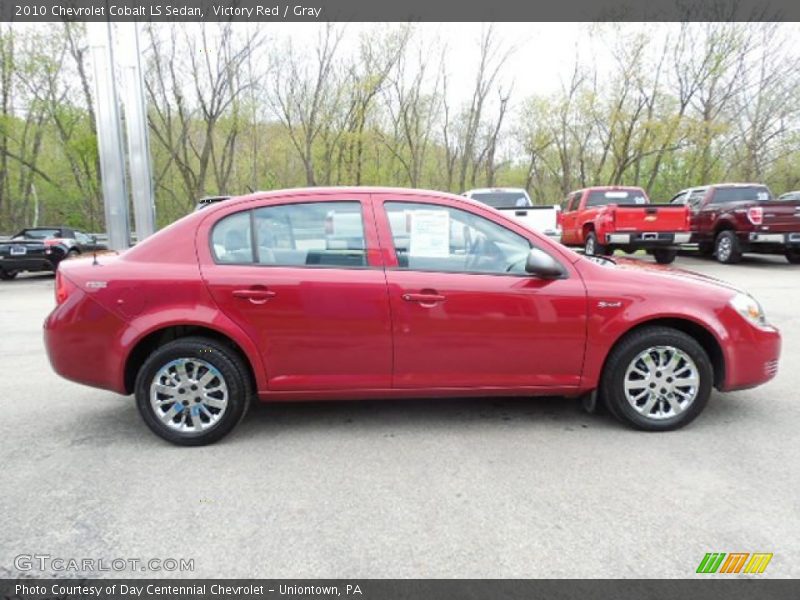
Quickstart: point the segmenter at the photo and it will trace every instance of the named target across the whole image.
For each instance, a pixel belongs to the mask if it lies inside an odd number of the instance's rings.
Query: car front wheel
[[[8,270],[0,269],[0,280],[10,280],[14,279],[18,275],[19,271],[13,270]]]
[[[672,430],[685,426],[700,414],[707,403],[711,392],[713,377],[713,368],[706,352],[694,338],[678,330],[662,327],[648,327],[630,334],[615,346],[608,358],[602,379],[602,396],[610,412],[621,421],[637,429],[651,431],[663,431]]]
[[[243,417],[252,394],[252,388],[246,368],[237,354],[227,346],[214,340],[200,337],[187,337],[172,341],[156,349],[141,367],[136,380],[135,391],[137,407],[145,422],[155,434],[175,444],[189,446],[205,445],[218,441],[233,429]]]

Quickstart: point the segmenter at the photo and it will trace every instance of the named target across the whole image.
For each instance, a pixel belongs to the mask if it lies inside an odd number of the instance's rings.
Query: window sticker
[[[760,201],[766,201],[770,198],[768,193],[764,191],[761,191],[757,193],[757,200]]]
[[[409,255],[420,257],[449,257],[450,240],[449,242],[450,232],[449,214],[447,211],[422,210],[411,213]]]

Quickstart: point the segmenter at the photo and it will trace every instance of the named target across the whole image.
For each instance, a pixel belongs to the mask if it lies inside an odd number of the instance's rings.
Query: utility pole
[[[122,73],[122,93],[126,128],[130,177],[137,241],[142,240],[155,232],[155,205],[154,201],[149,146],[146,104],[140,57],[139,34],[139,25],[135,22],[118,23],[118,57]]]
[[[110,249],[121,251],[128,248],[130,239],[124,157],[119,114],[118,99],[114,74],[111,22],[87,22],[87,30],[94,72],[95,92],[95,112],[106,226]]]

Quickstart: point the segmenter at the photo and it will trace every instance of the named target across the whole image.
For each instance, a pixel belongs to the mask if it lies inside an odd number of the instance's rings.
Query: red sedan
[[[117,257],[62,263],[56,278],[56,307],[45,321],[45,342],[53,369],[70,380],[124,394],[134,393],[143,419],[155,433],[177,444],[196,445],[218,441],[240,421],[251,399],[289,401],[326,399],[553,395],[600,398],[618,419],[642,430],[670,430],[687,424],[704,409],[713,386],[724,392],[756,386],[775,376],[780,350],[780,333],[768,323],[758,302],[742,291],[696,274],[585,258],[475,201],[445,193],[383,188],[318,188],[254,194],[219,202],[182,219]]]

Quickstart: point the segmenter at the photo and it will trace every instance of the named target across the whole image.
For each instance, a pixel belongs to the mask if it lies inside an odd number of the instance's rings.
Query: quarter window
[[[506,274],[511,273],[525,273],[524,266],[531,247],[527,239],[491,221],[463,210],[435,205],[397,202],[386,202],[385,207],[390,223],[397,260],[401,269],[428,271]]]

